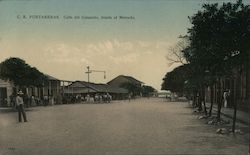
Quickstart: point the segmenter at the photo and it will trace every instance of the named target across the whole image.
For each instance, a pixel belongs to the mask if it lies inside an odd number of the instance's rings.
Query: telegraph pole
[[[90,68],[91,67],[87,66],[87,72],[86,72],[88,75],[88,95],[89,93],[89,81],[90,83],[89,79],[89,75],[91,72],[90,73]]]
[[[87,72],[84,73],[88,74],[88,95],[90,91],[89,92],[90,78],[90,73],[95,72],[100,72],[104,73],[104,79],[106,79],[106,71],[100,70],[90,70],[90,68],[91,67],[87,66]]]

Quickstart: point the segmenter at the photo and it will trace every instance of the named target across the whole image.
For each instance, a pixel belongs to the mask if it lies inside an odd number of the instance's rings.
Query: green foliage
[[[163,80],[162,89],[165,90],[170,90],[174,92],[180,92],[186,89],[192,89],[192,91],[197,91],[203,88],[204,86],[213,84],[218,77],[228,76],[232,75],[233,68],[245,66],[249,65],[250,41],[250,9],[249,5],[244,5],[241,0],[239,0],[235,3],[224,3],[220,7],[218,3],[212,4],[203,4],[202,9],[191,17],[189,17],[192,27],[188,31],[187,39],[189,39],[189,44],[186,48],[182,50],[183,54],[189,65],[188,67],[182,66],[166,74]]]
[[[217,3],[215,4],[204,4],[202,8],[204,9],[200,11],[193,16],[189,18],[192,25],[188,32],[188,37],[190,40],[190,46],[183,51],[186,58],[189,62],[194,64],[194,66],[198,66],[200,70],[208,70],[217,76],[230,75],[230,71],[236,66],[243,65],[247,62],[249,58],[250,44],[250,10],[248,5],[246,6],[239,0],[235,4],[229,3],[223,3],[223,5],[219,7]]]
[[[184,86],[186,82],[190,77],[191,70],[190,69],[190,65],[186,64],[187,65],[183,65],[176,68],[172,71],[167,73],[163,79],[162,88],[160,89],[165,90],[169,90],[173,92],[179,93],[183,93],[184,91]]]
[[[144,85],[143,87],[142,85],[142,90],[143,96],[147,96],[151,93],[155,92],[156,91],[153,87]]]
[[[126,89],[130,92],[128,93],[133,93],[133,95],[140,95],[140,94],[142,91],[142,87],[138,85],[128,82],[122,84],[119,86]]]
[[[238,0],[235,4],[231,3],[225,3],[221,6],[218,5],[218,3],[212,4],[204,4],[201,11],[199,11],[191,17],[189,17],[192,27],[188,31],[188,37],[190,41],[190,45],[182,51],[185,57],[192,67],[192,79],[188,82],[192,83],[192,86],[199,87],[212,84],[216,81],[216,78],[226,76],[231,76],[232,74],[233,68],[246,65],[249,60],[250,44],[250,12],[249,5],[244,5],[241,0]]]
[[[9,58],[4,61],[0,63],[0,77],[1,79],[13,81],[15,85],[22,86],[42,86],[44,81],[47,80],[44,74],[39,71],[34,67],[32,67],[29,65],[23,60],[19,58]]]

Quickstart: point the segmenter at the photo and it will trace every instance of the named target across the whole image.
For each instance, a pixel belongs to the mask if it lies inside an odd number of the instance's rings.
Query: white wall
[[[9,97],[13,92],[13,83],[9,82],[10,81],[5,81],[1,79],[0,80],[0,87],[8,89],[7,90],[7,105],[10,106],[10,97]]]

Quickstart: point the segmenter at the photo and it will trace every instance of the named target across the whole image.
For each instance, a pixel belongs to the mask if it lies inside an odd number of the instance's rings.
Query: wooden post
[[[221,112],[222,100],[221,102],[222,97],[221,88],[222,90],[221,85],[222,87],[221,83],[221,79],[219,77],[219,81],[218,84],[220,85],[218,85],[217,100],[218,107],[217,116],[217,121],[220,121],[221,117],[220,119]]]
[[[246,67],[246,100],[249,105],[250,99],[250,63],[248,60]],[[250,55],[249,58],[250,60]]]
[[[214,100],[214,85],[211,85],[210,88],[211,88],[210,91],[211,89],[210,94],[210,99],[211,105],[210,103],[209,117],[212,115],[212,112]]]
[[[62,81],[62,86],[63,84],[62,89],[62,94],[64,98],[64,81]]]
[[[236,121],[237,107],[237,100],[236,97],[237,99],[237,95],[236,92],[238,91],[235,91],[236,90],[238,89],[236,89],[237,85],[236,80],[238,79],[234,79],[234,98],[233,100],[234,108],[234,113],[233,120],[232,131],[234,134],[235,130]]]
[[[205,92],[205,88],[208,88],[203,85],[202,88],[202,97],[204,108],[204,113],[206,117],[207,115],[207,110],[206,105]]]

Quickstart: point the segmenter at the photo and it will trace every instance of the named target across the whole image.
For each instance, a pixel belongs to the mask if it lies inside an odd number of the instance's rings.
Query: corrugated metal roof
[[[128,93],[128,90],[123,88],[120,88],[108,85],[109,84],[100,84],[90,83],[83,81],[76,81],[71,84],[72,85],[67,86],[67,88],[65,90],[67,89],[67,92],[72,92],[70,93],[75,92],[76,94],[76,91],[83,93],[91,92],[106,93],[104,92],[113,93],[117,93],[121,94]]]
[[[133,82],[137,82],[143,84],[144,84],[144,83],[134,78],[135,77],[127,76],[123,75],[124,77],[128,79],[132,82],[133,80]]]
[[[64,89],[64,93],[69,94],[75,94],[73,93],[80,94],[84,94],[89,92],[90,93],[96,93],[97,91],[90,88],[89,89],[85,87],[83,88],[78,88],[72,87],[74,88],[68,88]]]
[[[120,75],[118,76],[110,81],[109,80],[108,84],[112,82],[114,80],[122,77],[125,78],[131,82],[134,83],[144,84],[145,83],[138,80],[131,76]]]
[[[50,80],[60,81],[60,80],[47,74],[43,74]]]

